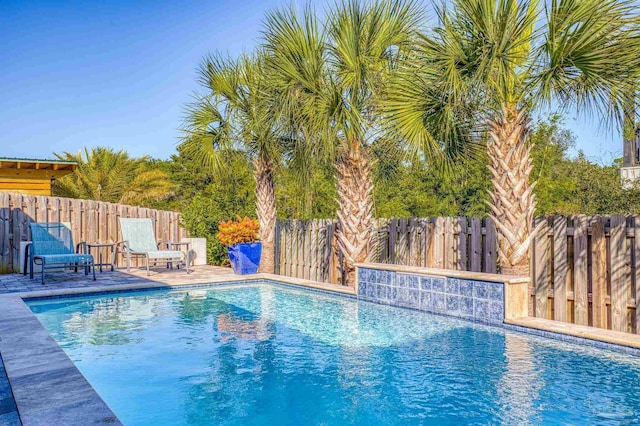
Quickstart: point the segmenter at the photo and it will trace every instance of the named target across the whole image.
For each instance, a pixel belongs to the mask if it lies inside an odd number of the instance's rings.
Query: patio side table
[[[90,253],[93,248],[97,249],[98,259],[98,263],[95,263],[95,266],[99,267],[99,271],[102,272],[102,266],[109,266],[111,271],[114,271],[115,267],[115,261],[116,249],[117,243],[86,243],[88,253]],[[103,261],[103,255],[107,255],[105,261]]]
[[[172,250],[177,250],[182,251],[185,255],[185,265],[188,264],[190,255],[190,248],[191,242],[167,242],[166,245],[167,249]],[[186,250],[184,250],[180,247],[186,247]]]

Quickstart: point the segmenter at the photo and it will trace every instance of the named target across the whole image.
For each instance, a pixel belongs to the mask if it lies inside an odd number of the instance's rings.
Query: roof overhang
[[[13,158],[6,158],[0,157],[0,175],[5,176],[45,179],[55,179],[71,173],[77,168],[77,163],[72,161],[52,160],[29,159]]]

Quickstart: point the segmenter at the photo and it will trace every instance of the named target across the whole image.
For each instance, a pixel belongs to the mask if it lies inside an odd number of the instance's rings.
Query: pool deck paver
[[[9,382],[4,368],[4,364],[0,356],[0,425],[5,426],[19,426],[21,424]]]
[[[153,268],[149,277],[145,270],[135,268],[129,273],[122,269],[111,272],[98,273],[96,282],[82,273],[62,272],[46,273],[44,286],[37,278],[32,280],[20,274],[0,275],[0,354],[5,364],[0,364],[0,426],[30,425],[85,425],[98,424],[121,425],[119,420],[40,323],[22,299],[30,298],[153,288],[158,289],[191,285],[252,280],[271,280],[355,296],[353,288],[267,274],[256,274],[248,276],[235,275],[229,268],[206,266],[195,267],[188,275],[184,269]]]

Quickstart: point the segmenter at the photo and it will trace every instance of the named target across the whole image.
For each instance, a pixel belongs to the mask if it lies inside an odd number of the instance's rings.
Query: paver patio
[[[126,269],[118,269],[113,272],[108,271],[96,272],[96,281],[91,280],[91,275],[85,276],[83,272],[75,273],[71,271],[59,272],[46,272],[44,285],[40,284],[39,276],[32,279],[21,274],[10,274],[0,275],[0,294],[49,290],[59,290],[73,288],[85,288],[140,283],[146,282],[163,283],[168,285],[188,282],[193,283],[206,283],[214,277],[218,279],[222,276],[234,276],[230,268],[211,266],[193,266],[188,275],[184,269],[167,269],[163,267],[152,268],[150,276],[146,275],[146,270],[136,268],[132,268],[130,273],[126,273]]]

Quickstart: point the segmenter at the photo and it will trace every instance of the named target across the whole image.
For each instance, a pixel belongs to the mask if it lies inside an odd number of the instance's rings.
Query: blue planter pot
[[[242,275],[247,274],[253,274],[257,273],[260,261],[262,249],[262,245],[260,241],[253,243],[244,243],[238,244],[228,247],[228,252],[231,265],[234,273]]]

